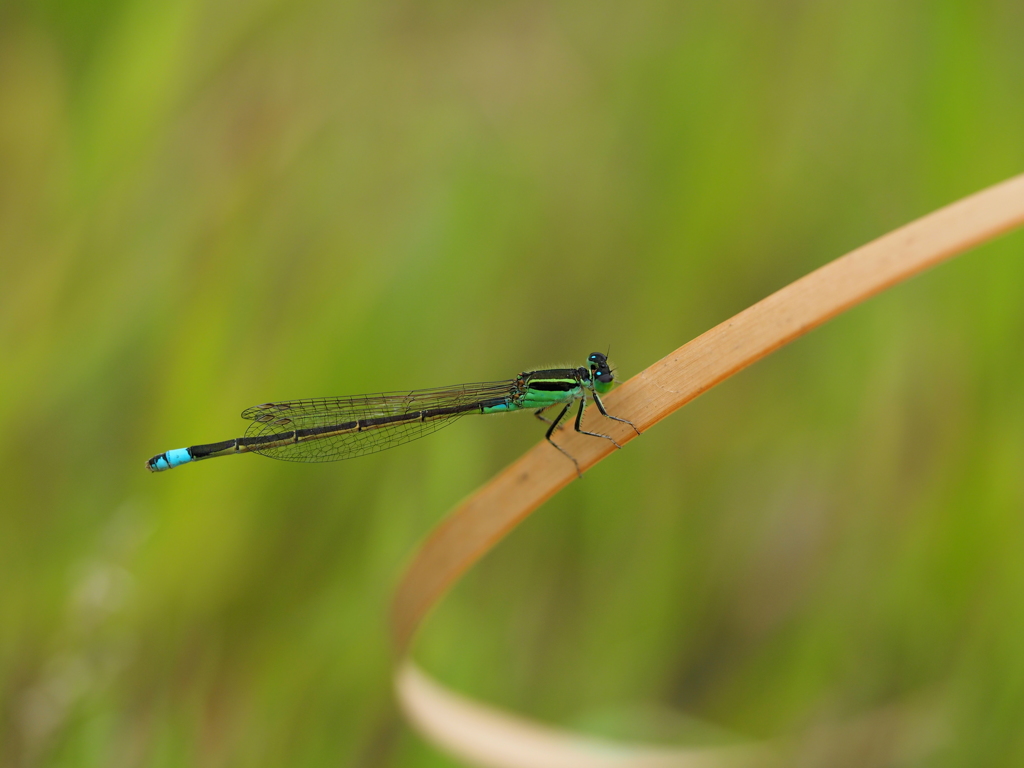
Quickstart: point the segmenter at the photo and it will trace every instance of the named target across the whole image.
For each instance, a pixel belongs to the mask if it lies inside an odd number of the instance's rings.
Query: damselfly
[[[227,455],[252,452],[278,459],[301,462],[321,462],[347,459],[389,449],[429,434],[468,414],[487,414],[534,410],[536,417],[549,424],[545,438],[579,467],[576,459],[551,439],[552,435],[574,403],[580,402],[574,423],[576,432],[611,441],[617,447],[621,447],[612,437],[582,429],[583,414],[588,398],[592,398],[603,416],[629,425],[640,434],[631,421],[608,414],[599,396],[612,388],[614,375],[605,355],[596,351],[588,357],[588,367],[526,371],[510,380],[458,385],[434,389],[265,403],[245,410],[241,417],[253,421],[242,438],[166,451],[148,460],[145,466],[154,473],[187,463]],[[545,419],[544,410],[562,405],[554,420]]]

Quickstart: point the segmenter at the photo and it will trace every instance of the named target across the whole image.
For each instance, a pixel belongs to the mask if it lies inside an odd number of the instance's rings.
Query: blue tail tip
[[[165,454],[160,454],[147,460],[146,467],[150,472],[159,472],[171,468],[169,463],[167,462]]]
[[[171,450],[153,457],[146,462],[147,469],[151,472],[158,472],[165,471],[189,462],[193,460],[191,453],[187,448]]]

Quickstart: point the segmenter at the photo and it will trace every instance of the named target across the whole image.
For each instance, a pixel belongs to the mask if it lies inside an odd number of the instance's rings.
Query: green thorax
[[[543,408],[580,399],[583,395],[585,389],[592,389],[589,373],[583,368],[577,369],[550,369],[523,373],[516,379],[517,392],[513,394],[513,401],[517,407],[527,409]]]

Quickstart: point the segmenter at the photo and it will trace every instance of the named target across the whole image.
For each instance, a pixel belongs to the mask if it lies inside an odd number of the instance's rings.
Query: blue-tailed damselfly
[[[576,432],[608,440],[620,447],[612,437],[582,429],[583,414],[588,398],[592,398],[603,416],[629,425],[640,434],[632,422],[608,414],[599,396],[612,388],[614,375],[605,355],[596,351],[588,357],[588,367],[526,371],[511,380],[458,385],[434,389],[266,403],[245,410],[241,416],[252,421],[243,438],[167,451],[147,460],[146,467],[154,473],[203,459],[249,452],[289,461],[320,462],[347,459],[392,448],[435,431],[468,414],[486,414],[533,410],[538,418],[550,424],[545,438],[578,466],[577,460],[550,438],[574,402],[580,401],[575,421]],[[558,405],[564,406],[553,420],[545,419],[544,410]]]

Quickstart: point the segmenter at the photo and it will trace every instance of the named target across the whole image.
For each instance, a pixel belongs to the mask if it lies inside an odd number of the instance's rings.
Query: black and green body
[[[436,389],[266,403],[245,410],[241,416],[253,422],[243,437],[216,443],[171,450],[147,460],[147,469],[157,473],[187,463],[220,456],[251,452],[283,460],[313,462],[341,460],[385,450],[426,435],[467,414],[487,414],[534,410],[537,417],[550,424],[545,437],[575,463],[573,458],[550,438],[574,402],[580,403],[575,421],[575,431],[616,442],[611,437],[581,429],[583,414],[588,398],[592,398],[603,416],[633,426],[631,422],[607,414],[599,395],[612,389],[614,376],[604,353],[592,353],[588,358],[588,367],[527,371],[510,380],[460,385]],[[561,405],[561,410],[553,420],[545,419],[544,410]]]

